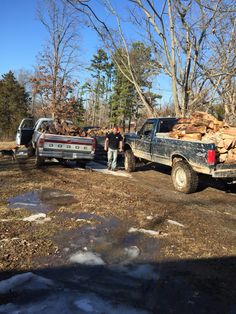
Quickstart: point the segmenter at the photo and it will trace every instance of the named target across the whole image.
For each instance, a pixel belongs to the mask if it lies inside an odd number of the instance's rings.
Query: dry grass
[[[16,146],[16,142],[14,141],[0,141],[0,150],[5,149],[12,149]]]

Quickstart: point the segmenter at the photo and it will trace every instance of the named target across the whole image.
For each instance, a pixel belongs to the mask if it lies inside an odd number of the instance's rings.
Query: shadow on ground
[[[35,274],[53,280],[53,285],[49,288],[43,289],[31,287],[27,289],[28,282],[20,282],[20,288],[2,292],[3,281],[0,282],[0,313],[13,313],[8,309],[25,309],[21,313],[29,313],[28,308],[38,314],[43,308],[45,313],[56,313],[59,303],[63,302],[60,313],[182,313],[236,313],[236,296],[235,281],[236,271],[235,267],[236,257],[223,257],[221,258],[168,261],[156,264],[150,264],[142,265],[138,264],[118,266],[87,266],[75,264],[71,266],[53,267],[30,270]],[[86,298],[89,311],[78,311],[79,300]],[[0,272],[0,279],[4,280],[18,273],[14,270],[10,272]],[[145,269],[146,265],[153,270],[153,277],[145,276]],[[101,299],[105,310],[98,311],[99,307],[96,302],[101,303]],[[141,271],[135,273],[131,270],[135,268]]]

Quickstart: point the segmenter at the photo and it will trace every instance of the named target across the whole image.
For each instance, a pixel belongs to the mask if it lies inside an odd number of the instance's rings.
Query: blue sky
[[[35,63],[37,54],[42,50],[48,36],[47,32],[36,16],[37,0],[6,0],[1,2],[0,19],[0,39],[2,43],[0,51],[0,76],[10,70],[16,71],[20,69],[32,70]],[[85,28],[84,27],[81,31],[82,35],[81,38],[81,50],[79,54],[83,56],[81,61],[88,61],[92,56],[100,45],[98,41],[95,33]]]
[[[36,0],[13,0],[5,1],[1,1],[0,20],[0,38],[1,42],[0,57],[0,75],[9,71],[10,70],[17,70],[23,68],[29,70],[31,69],[35,62],[35,57],[42,47],[43,42],[47,39],[47,35],[40,22],[36,18]]]
[[[1,0],[0,21],[0,38],[1,42],[0,57],[0,76],[10,70],[17,71],[21,69],[32,70],[35,64],[37,55],[43,48],[48,36],[43,26],[37,18],[36,16],[37,0]],[[81,35],[80,44],[80,62],[88,65],[92,57],[92,56],[101,45],[96,35],[93,31],[83,27],[80,31]],[[156,81],[154,88],[160,87],[166,102],[171,97],[170,86],[169,82],[163,77]],[[101,7],[96,6],[96,12],[104,19],[108,18],[107,12],[103,11]],[[82,74],[83,79],[89,76],[86,72],[80,72],[80,76]],[[124,2],[119,2],[120,4],[124,4]],[[121,6],[118,7],[122,10]]]

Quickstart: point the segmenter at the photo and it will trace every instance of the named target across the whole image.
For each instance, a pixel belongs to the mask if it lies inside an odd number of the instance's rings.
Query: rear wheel
[[[187,162],[181,160],[175,163],[172,168],[172,172],[171,175],[173,184],[176,190],[183,193],[188,194],[192,193],[196,191],[198,187],[199,179],[198,175],[191,167]]]
[[[135,171],[135,157],[132,151],[133,150],[126,150],[125,153],[125,162],[124,160],[125,169],[127,172],[131,172]]]
[[[37,149],[36,151],[36,158],[35,163],[36,167],[40,167],[44,165],[45,161],[45,158],[41,156],[39,156],[39,153]]]

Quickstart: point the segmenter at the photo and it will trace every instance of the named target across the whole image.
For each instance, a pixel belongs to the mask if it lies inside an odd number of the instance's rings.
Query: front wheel
[[[128,172],[134,172],[135,170],[135,157],[132,151],[133,150],[126,150],[125,153],[125,162],[124,160],[125,170]]]
[[[183,161],[177,161],[173,166],[171,175],[173,184],[176,190],[183,193],[188,194],[193,193],[197,190],[199,181],[199,179],[198,175],[187,162]]]

